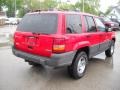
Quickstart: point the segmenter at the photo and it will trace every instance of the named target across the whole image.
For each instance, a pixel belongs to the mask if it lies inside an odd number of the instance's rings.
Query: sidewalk
[[[4,26],[1,26],[0,29],[0,33],[14,33],[16,29],[17,26],[15,25],[8,25]]]
[[[0,28],[0,47],[9,46],[12,44],[12,38],[14,33],[16,29],[16,26],[3,26],[1,27]]]

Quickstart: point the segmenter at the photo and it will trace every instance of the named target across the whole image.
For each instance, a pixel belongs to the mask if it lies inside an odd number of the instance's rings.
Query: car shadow
[[[61,80],[68,80],[66,81],[71,80],[69,81],[73,80],[74,82],[74,79],[70,77],[67,71],[67,67],[65,67],[54,69],[49,67],[45,67],[37,66],[38,67],[32,66],[29,70],[29,75],[32,77],[33,76],[39,79],[39,77],[40,77],[48,81],[51,80],[56,80],[54,79]],[[87,72],[85,75],[88,74],[87,77],[89,74],[89,73],[93,73],[91,72],[97,73],[99,71],[103,71],[101,70],[99,69],[104,69],[104,71],[107,70],[105,71],[112,69],[113,69],[114,64],[113,63],[113,57],[108,57],[110,58],[106,57],[105,59],[101,58],[98,58],[94,57],[96,58],[91,58],[89,61]],[[92,70],[89,70],[90,69]]]
[[[47,80],[54,79],[52,78],[56,79],[54,78],[59,79],[64,79],[71,80],[72,80],[72,78],[70,79],[70,75],[69,77],[67,70],[67,67],[56,68],[46,67],[36,66],[38,67],[32,66],[29,70],[29,75],[30,73],[32,77],[33,75],[32,74],[36,75],[37,76],[41,77]]]
[[[106,68],[113,68],[114,66],[113,57],[108,57],[102,58],[98,58],[94,57],[96,58],[91,58],[89,61],[90,64],[95,64],[96,63],[100,65],[106,66]]]

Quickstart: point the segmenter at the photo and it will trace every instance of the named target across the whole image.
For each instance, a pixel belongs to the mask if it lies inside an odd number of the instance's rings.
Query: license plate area
[[[29,49],[33,49],[34,48],[36,44],[37,38],[32,36],[29,36],[27,39],[27,45]]]

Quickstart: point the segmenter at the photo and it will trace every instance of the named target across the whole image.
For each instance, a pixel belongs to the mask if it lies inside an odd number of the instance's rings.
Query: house
[[[120,5],[118,6],[112,7],[111,10],[107,16],[110,18],[119,19],[120,19]]]

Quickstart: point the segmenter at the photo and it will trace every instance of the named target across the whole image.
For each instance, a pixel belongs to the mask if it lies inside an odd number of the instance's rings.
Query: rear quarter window
[[[67,28],[66,26],[66,32],[69,33],[81,33],[82,31],[82,27],[81,16],[79,15],[69,14],[71,15],[66,15],[66,24]]]

